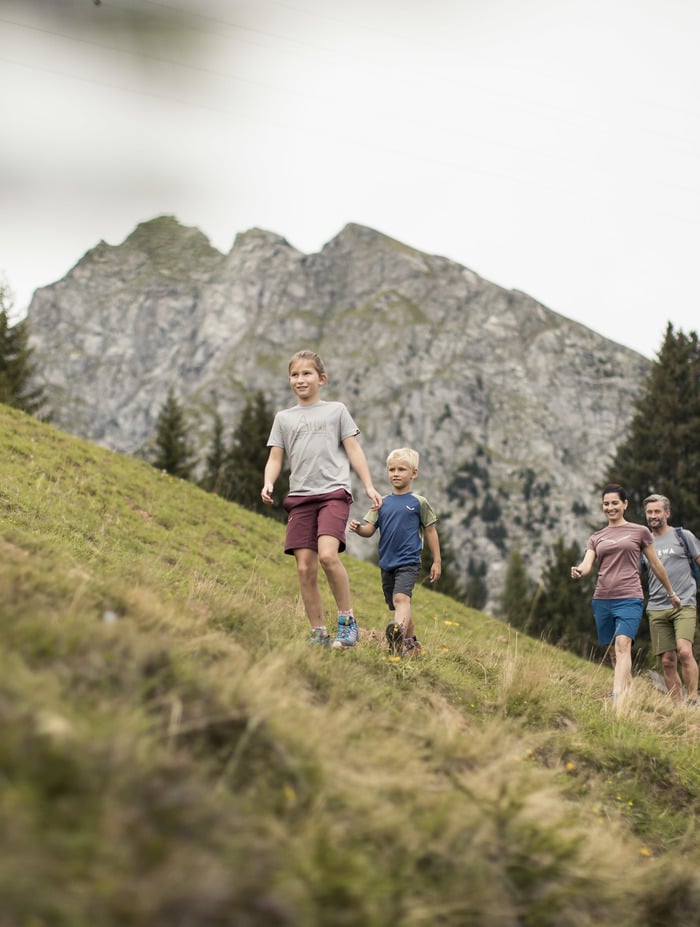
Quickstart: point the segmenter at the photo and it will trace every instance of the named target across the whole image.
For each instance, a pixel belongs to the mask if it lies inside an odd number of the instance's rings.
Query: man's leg
[[[689,701],[697,699],[698,689],[698,666],[694,656],[692,642],[683,638],[679,638],[677,642],[678,654],[680,660],[683,680],[686,690],[686,694]],[[681,691],[679,687],[679,700]]]
[[[661,662],[664,679],[669,695],[674,702],[680,702],[682,693],[682,682],[678,672],[677,659],[676,650],[664,652],[661,656]],[[696,687],[697,685],[697,666],[696,668]]]

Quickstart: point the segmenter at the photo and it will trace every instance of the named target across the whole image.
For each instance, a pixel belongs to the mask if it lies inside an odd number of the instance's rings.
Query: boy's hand
[[[360,522],[356,520],[352,520],[349,525],[348,528],[350,532],[356,532],[359,527],[362,526]]]

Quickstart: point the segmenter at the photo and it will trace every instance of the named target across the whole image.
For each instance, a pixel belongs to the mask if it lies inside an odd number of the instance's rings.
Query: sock
[[[354,621],[354,616],[353,609],[350,609],[346,611],[338,611],[338,619],[343,618],[348,618]]]

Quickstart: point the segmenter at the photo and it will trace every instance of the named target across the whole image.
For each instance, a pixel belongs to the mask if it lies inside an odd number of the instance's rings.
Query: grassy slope
[[[415,614],[426,655],[419,661],[393,662],[371,634],[350,654],[309,649],[292,560],[281,553],[283,527],[128,458],[105,451],[1,406],[0,535],[0,927],[279,925],[474,925],[492,927],[696,925],[700,907],[700,843],[693,824],[700,796],[699,713],[673,708],[640,678],[633,707],[616,716],[603,697],[610,687],[610,672],[512,632],[506,625],[425,589],[416,589]],[[383,629],[387,619],[375,566],[347,558],[357,613],[366,631]]]

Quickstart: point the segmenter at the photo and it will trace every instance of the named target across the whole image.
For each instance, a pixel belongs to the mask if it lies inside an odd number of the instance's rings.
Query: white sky
[[[499,285],[525,291],[545,305],[653,358],[669,321],[686,332],[700,328],[697,275],[700,230],[700,4],[682,0],[158,0],[0,0],[0,267],[23,313],[35,288],[58,280],[100,239],[117,245],[142,221],[167,213],[201,229],[220,250],[229,251],[236,233],[257,226],[282,235],[303,252],[316,252],[349,221],[367,225],[422,250],[449,257]]]

